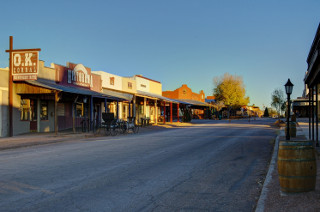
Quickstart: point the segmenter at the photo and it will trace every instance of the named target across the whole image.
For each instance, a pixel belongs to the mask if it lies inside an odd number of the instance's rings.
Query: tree
[[[269,112],[267,107],[266,106],[264,113],[264,117],[269,117]]]
[[[272,100],[271,105],[272,106],[276,109],[278,116],[278,117],[280,121],[281,110],[282,112],[285,103],[284,92],[279,88],[277,89],[275,89],[272,94],[271,97]]]
[[[223,107],[225,107],[224,103],[220,101],[216,101],[213,105],[214,109],[215,108],[217,112],[217,117],[218,117],[220,112]]]
[[[242,77],[230,75],[229,73],[225,73],[223,76],[214,78],[214,85],[215,87],[213,91],[215,97],[218,102],[223,102],[224,104],[225,105],[229,107],[229,114],[231,108],[235,109],[241,106],[247,105],[250,101],[248,96],[247,98],[245,95],[245,86],[244,86]]]

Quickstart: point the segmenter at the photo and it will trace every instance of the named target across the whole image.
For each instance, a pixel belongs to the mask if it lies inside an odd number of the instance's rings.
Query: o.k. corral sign
[[[37,78],[39,67],[39,51],[34,51],[22,50],[20,51],[15,51],[11,52],[12,72],[13,81],[36,80]]]

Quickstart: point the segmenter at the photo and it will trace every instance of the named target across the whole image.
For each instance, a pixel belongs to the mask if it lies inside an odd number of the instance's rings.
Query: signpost
[[[13,50],[13,36],[10,36],[9,41],[9,50],[5,50],[9,53],[9,136],[12,137],[13,135],[13,81],[36,80],[39,68],[39,52],[42,49],[19,49]]]

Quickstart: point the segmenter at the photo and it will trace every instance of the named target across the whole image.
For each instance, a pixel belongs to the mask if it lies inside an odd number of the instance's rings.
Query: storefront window
[[[27,121],[29,120],[30,104],[30,100],[28,99],[21,99],[20,104],[20,113],[21,111],[20,120],[23,121]]]
[[[139,113],[144,115],[144,106],[143,105],[139,105]]]
[[[123,116],[124,121],[125,120],[127,116],[127,112],[126,107],[124,104],[122,108],[123,114],[122,112]]]
[[[81,103],[77,103],[76,106],[76,116],[79,117],[83,117],[84,112],[83,108],[83,104]]]
[[[42,99],[40,107],[40,120],[48,120],[48,101],[43,101]]]

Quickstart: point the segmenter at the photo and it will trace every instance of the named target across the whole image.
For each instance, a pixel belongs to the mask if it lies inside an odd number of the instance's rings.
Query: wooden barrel
[[[315,189],[316,179],[316,164],[315,151],[313,147],[313,143],[309,141],[305,141],[291,142],[281,141],[279,145],[278,160],[278,170],[281,189],[284,192],[303,192],[310,191]]]
[[[289,122],[289,131],[290,137],[296,137],[296,122]],[[285,128],[285,134],[287,134],[287,125]]]

